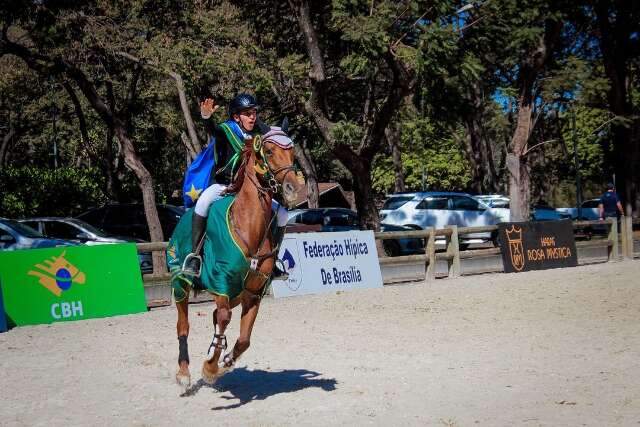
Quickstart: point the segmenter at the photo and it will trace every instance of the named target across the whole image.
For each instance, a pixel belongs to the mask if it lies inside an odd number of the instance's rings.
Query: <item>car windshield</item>
[[[105,231],[91,225],[90,224],[83,221],[76,220],[72,220],[71,223],[75,224],[96,235],[96,236],[103,237],[109,237]]]
[[[409,201],[413,199],[413,196],[394,196],[396,197],[391,197],[385,201],[384,206],[383,204],[382,210],[391,210],[396,209],[400,207]]]
[[[26,225],[13,220],[3,220],[3,223],[12,228],[12,229],[25,237],[32,238],[45,238],[45,236],[40,233],[36,230]]]

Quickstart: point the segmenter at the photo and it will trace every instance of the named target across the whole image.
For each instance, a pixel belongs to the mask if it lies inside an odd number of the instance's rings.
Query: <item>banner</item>
[[[511,222],[499,224],[499,240],[505,273],[577,266],[577,253],[571,219],[560,221]]]
[[[2,284],[0,280],[0,333],[2,332],[6,332],[8,329],[6,319],[2,294]]]
[[[274,280],[271,285],[275,297],[332,292],[339,290],[345,290],[383,287],[374,234],[370,231],[349,231],[350,232],[303,233],[287,234],[280,248],[279,257],[284,263],[290,277],[286,280]]]
[[[73,246],[44,249],[36,249],[0,252],[0,276],[6,314],[9,322],[18,326],[84,319],[142,312],[146,311],[146,304],[135,244],[107,244],[91,246]]]

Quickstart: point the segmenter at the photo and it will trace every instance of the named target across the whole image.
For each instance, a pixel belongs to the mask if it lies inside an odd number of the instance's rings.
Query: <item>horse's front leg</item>
[[[227,348],[227,343],[225,333],[226,329],[230,322],[231,318],[231,308],[227,296],[220,296],[216,295],[215,298],[216,307],[213,318],[214,326],[214,337],[208,351],[207,356],[202,368],[202,377],[204,381],[211,384],[220,375],[218,363],[221,355]]]
[[[185,298],[181,301],[176,303],[176,307],[178,312],[177,333],[179,343],[178,370],[176,374],[176,379],[179,384],[186,387],[190,385],[190,380],[188,346],[187,341],[189,333],[188,308],[188,291]]]
[[[259,310],[260,302],[259,298],[251,294],[244,293],[242,300],[242,311],[239,336],[231,352],[227,353],[223,358],[220,369],[223,373],[232,370],[236,362],[240,357],[249,347],[252,330]]]

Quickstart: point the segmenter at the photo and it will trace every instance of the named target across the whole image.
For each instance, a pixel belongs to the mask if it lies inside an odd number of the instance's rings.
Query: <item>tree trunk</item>
[[[319,191],[317,177],[313,160],[304,146],[298,145],[294,145],[295,156],[303,171],[306,180],[308,208],[319,208]]]
[[[527,144],[532,132],[534,123],[532,115],[535,97],[534,85],[540,75],[543,71],[551,55],[553,48],[562,28],[562,23],[549,19],[545,23],[545,30],[536,47],[526,54],[519,66],[518,81],[519,94],[518,99],[518,109],[516,121],[516,128],[512,137],[510,147],[511,151],[507,156],[507,168],[509,172],[509,186],[511,221],[528,221],[530,216],[530,180],[529,167],[526,156]]]
[[[404,176],[404,170],[401,155],[400,144],[399,146],[400,136],[397,127],[392,125],[387,127],[385,130],[385,137],[392,155],[393,168],[394,172],[394,191],[397,193],[406,191]]]
[[[616,115],[632,120],[631,128],[621,124],[613,124],[613,143],[615,155],[615,172],[618,179],[616,184],[622,197],[626,215],[631,215],[637,208],[635,204],[637,196],[638,186],[637,160],[640,154],[639,142],[636,134],[631,131],[638,119],[633,117],[633,108],[628,90],[629,64],[634,51],[631,45],[636,23],[632,20],[632,2],[615,2],[598,0],[595,8],[597,23],[599,28],[600,48],[602,53],[605,72],[610,82],[609,90],[607,95],[610,111]]]
[[[155,194],[152,176],[140,160],[128,135],[123,123],[116,123],[114,127],[115,133],[123,149],[125,163],[134,173],[138,179],[143,198],[143,204],[152,242],[162,242],[164,238],[159,218],[155,201]],[[153,252],[153,275],[160,275],[166,271],[166,263],[164,251]]]
[[[186,95],[183,81],[180,75],[173,71],[166,71],[175,81],[179,96],[180,104],[186,123],[190,140],[182,140],[186,143],[191,142],[187,149],[193,160],[202,149],[202,146],[199,140],[190,111]]]
[[[467,117],[465,124],[466,134],[466,147],[467,158],[471,166],[472,178],[471,186],[474,192],[481,195],[484,191],[484,181],[486,177],[486,163],[483,155],[483,146],[479,129],[473,117]]]
[[[10,124],[9,132],[3,136],[1,145],[0,146],[0,167],[5,167],[7,163],[8,157],[8,151],[13,138],[16,134],[15,130],[11,123]]]
[[[518,103],[519,103],[516,127],[511,143],[512,150],[507,156],[507,168],[510,174],[509,181],[510,207],[512,221],[525,221],[529,220],[530,214],[530,176],[526,156],[524,155],[531,130],[532,120],[532,95],[529,91],[525,91],[526,93],[521,96]]]
[[[471,164],[473,177],[472,188],[478,194],[490,192],[494,192],[497,190],[498,176],[493,157],[493,150],[491,146],[491,142],[487,140],[483,125],[485,111],[481,83],[476,80],[470,89],[468,102],[470,103],[471,109],[464,118],[465,129],[467,134],[466,141],[466,150],[467,158]]]

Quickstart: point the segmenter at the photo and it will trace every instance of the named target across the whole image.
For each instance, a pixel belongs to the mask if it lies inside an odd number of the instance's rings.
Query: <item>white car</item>
[[[381,223],[408,227],[416,229],[424,229],[428,227],[443,228],[449,225],[456,225],[460,227],[468,227],[494,225],[509,220],[509,209],[495,209],[490,207],[466,193],[444,192],[416,192],[414,193],[401,193],[390,196],[385,203],[380,212]],[[476,233],[461,236],[459,241],[463,244],[479,243],[495,239],[496,233]]]

